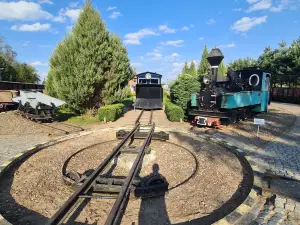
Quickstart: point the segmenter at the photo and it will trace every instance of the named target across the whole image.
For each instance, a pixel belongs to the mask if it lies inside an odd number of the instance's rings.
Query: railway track
[[[168,183],[162,178],[157,176],[152,177],[150,182],[148,182],[148,186],[139,187],[138,181],[135,179],[141,169],[144,156],[149,149],[149,146],[154,134],[155,127],[155,123],[153,123],[153,112],[142,110],[135,122],[134,127],[128,132],[124,136],[121,141],[97,168],[88,175],[84,175],[80,176],[77,172],[70,172],[63,177],[66,184],[73,186],[76,190],[55,214],[50,219],[45,225],[53,225],[60,224],[67,220],[81,204],[82,200],[101,199],[116,199],[106,220],[105,225],[114,225],[119,224],[122,218],[123,212],[129,199],[130,193],[134,192],[141,197],[144,193],[149,194],[156,192],[168,190]],[[135,153],[136,157],[126,178],[122,179],[109,177],[104,177],[103,173],[113,160],[114,162],[112,168],[117,166],[118,157],[122,154],[126,154],[127,153]],[[145,139],[140,147],[131,146],[136,137]]]

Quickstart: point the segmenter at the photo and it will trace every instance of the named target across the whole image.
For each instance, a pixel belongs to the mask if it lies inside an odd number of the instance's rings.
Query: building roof
[[[157,76],[155,77],[160,77],[160,78],[163,76],[155,72],[146,71],[148,72],[143,72],[139,74],[135,75],[138,77],[143,75],[149,73],[152,75]]]

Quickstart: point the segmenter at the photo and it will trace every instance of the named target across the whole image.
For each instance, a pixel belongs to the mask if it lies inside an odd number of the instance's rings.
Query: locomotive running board
[[[152,136],[153,141],[154,140],[158,140],[165,141],[169,140],[169,134],[165,133],[167,132],[159,131],[161,132],[154,132]],[[120,130],[116,132],[116,138],[119,139],[123,139],[129,132],[130,131]],[[134,138],[139,139],[145,139],[147,135],[147,132],[142,132],[138,131],[134,133]]]

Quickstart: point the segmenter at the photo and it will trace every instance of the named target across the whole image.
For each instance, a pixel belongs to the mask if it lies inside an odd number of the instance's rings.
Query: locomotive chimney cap
[[[221,62],[223,60],[224,56],[219,48],[213,48],[209,54],[207,58],[207,59],[211,66],[218,66]]]

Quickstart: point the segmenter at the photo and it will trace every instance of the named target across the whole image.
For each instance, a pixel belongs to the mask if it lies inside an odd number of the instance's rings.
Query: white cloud
[[[131,63],[131,66],[136,67],[141,67],[142,65],[142,63],[136,63],[138,62],[134,63]]]
[[[217,46],[217,48],[224,49],[228,48],[232,48],[236,47],[236,44],[234,43],[230,43],[232,44],[222,45]]]
[[[267,20],[267,16],[263,16],[261,17],[251,17],[253,18],[248,17],[244,17],[241,19],[235,22],[231,27],[231,29],[240,32],[245,32],[262,23],[265,23]]]
[[[162,45],[170,46],[177,47],[182,47],[184,42],[183,40],[174,40],[176,41],[171,41],[161,42]]]
[[[42,31],[46,31],[50,29],[51,29],[51,24],[46,24],[34,23],[36,24],[31,24],[15,25],[11,27],[11,30],[18,31],[24,31],[33,32]]]
[[[25,47],[29,45],[30,41],[24,41],[22,45]]]
[[[41,4],[52,4],[50,5],[54,4],[51,0],[38,0],[38,3]]]
[[[13,20],[32,21],[42,19],[52,19],[53,15],[43,10],[39,4],[32,2],[20,1],[18,2],[0,2],[0,20],[9,20],[9,21]]]
[[[199,40],[201,41],[205,39],[204,37],[200,37]]]
[[[181,31],[188,31],[189,29],[189,27],[187,26],[183,26],[181,29]]]
[[[258,2],[260,0],[247,0],[248,3],[251,4]]]
[[[113,12],[110,16],[109,14],[109,18],[113,19],[117,19],[118,17],[122,16],[121,12]]]
[[[153,57],[149,59],[151,60],[161,60],[162,58],[162,54],[161,54],[157,52],[149,52],[145,55],[150,56],[151,56]]]
[[[116,6],[109,6],[107,9],[107,11],[109,11],[113,10],[117,8]]]
[[[260,1],[252,5],[247,11],[248,12],[250,12],[260,10],[265,10],[271,8],[272,4],[272,1],[270,0],[260,0]]]
[[[75,23],[77,20],[81,11],[81,9],[79,9],[61,8],[59,12],[59,15],[53,18],[53,21],[58,22],[62,22],[62,23],[66,21],[67,17],[68,18],[72,21],[71,22]]]
[[[233,11],[239,12],[242,11],[242,8],[237,8],[233,9]]]
[[[39,61],[35,61],[35,62],[30,63],[30,65],[35,67],[42,66],[48,66],[48,63],[43,63]]]
[[[170,28],[166,25],[160,25],[158,28],[159,30],[165,33],[176,33],[176,29]]]
[[[178,53],[174,53],[170,56],[175,57],[179,57],[180,55]]]
[[[209,19],[207,22],[208,25],[211,25],[216,23],[217,22],[213,19]]]
[[[69,5],[70,8],[77,8],[79,6],[79,2],[70,2]]]
[[[137,32],[133,33],[129,33],[124,36],[125,37],[124,44],[131,45],[140,45],[141,43],[140,39],[144,38],[146,36],[156,36],[160,35],[151,29],[147,28],[144,29],[142,29]]]

